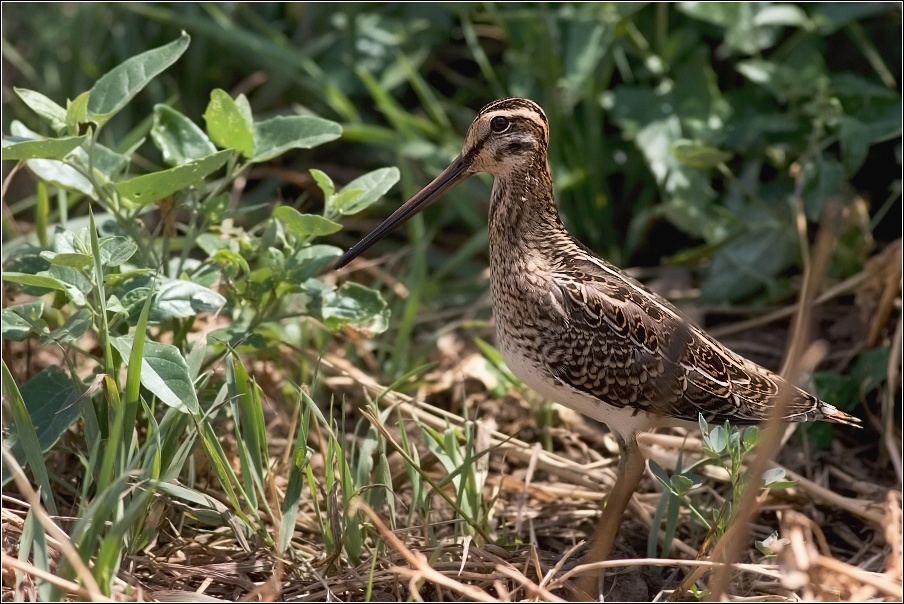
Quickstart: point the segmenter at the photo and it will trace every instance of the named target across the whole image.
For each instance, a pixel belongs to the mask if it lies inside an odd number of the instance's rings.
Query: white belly
[[[505,341],[499,340],[500,351],[508,367],[522,382],[544,398],[559,404],[604,423],[614,432],[628,438],[663,424],[662,419],[631,407],[616,407],[562,383],[548,372],[545,368],[541,368],[513,347],[506,346]]]

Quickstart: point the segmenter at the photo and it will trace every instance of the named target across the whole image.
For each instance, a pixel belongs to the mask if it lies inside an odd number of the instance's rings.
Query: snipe
[[[467,132],[462,152],[444,171],[336,262],[339,269],[402,223],[474,173],[487,171],[495,177],[489,211],[489,239],[494,317],[499,349],[512,372],[540,395],[608,424],[621,448],[618,480],[609,496],[594,539],[595,558],[608,558],[623,514],[645,470],[645,461],[637,445],[637,434],[660,426],[695,425],[700,413],[709,421],[729,421],[742,424],[764,421],[777,400],[786,400],[785,421],[825,421],[854,425],[860,421],[792,385],[779,376],[730,351],[689,321],[671,304],[616,267],[593,254],[566,231],[558,216],[547,158],[549,127],[545,114],[537,104],[527,99],[509,98],[491,103],[481,110]]]

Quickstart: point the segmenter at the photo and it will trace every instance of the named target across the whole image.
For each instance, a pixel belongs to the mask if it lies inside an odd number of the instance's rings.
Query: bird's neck
[[[489,235],[491,254],[509,253],[541,241],[568,235],[561,222],[554,197],[550,172],[546,158],[538,155],[532,163],[527,164],[522,168],[495,177],[489,212]]]

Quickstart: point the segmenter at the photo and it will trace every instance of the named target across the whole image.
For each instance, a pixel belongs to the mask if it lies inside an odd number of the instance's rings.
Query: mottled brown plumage
[[[816,398],[776,375],[727,349],[683,317],[674,306],[613,265],[594,255],[564,229],[557,211],[547,159],[549,124],[541,108],[530,100],[514,98],[493,102],[481,110],[467,133],[462,153],[447,169],[338,261],[340,268],[394,228],[473,173],[487,171],[495,177],[489,212],[489,236],[493,303],[498,345],[512,372],[543,396],[607,423],[622,447],[621,476],[610,498],[597,538],[603,556],[607,556],[623,511],[643,472],[644,464],[636,444],[636,433],[660,426],[696,422],[701,413],[707,420],[755,423],[766,419],[778,399],[786,400],[784,418],[788,421],[820,420],[855,425],[859,420]],[[616,494],[621,485],[630,492]]]

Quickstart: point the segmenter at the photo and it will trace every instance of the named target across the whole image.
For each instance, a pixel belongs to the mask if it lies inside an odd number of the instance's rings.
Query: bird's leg
[[[621,524],[624,513],[644,473],[646,466],[645,460],[633,434],[626,440],[616,433],[620,454],[617,479],[609,495],[591,543],[590,551],[586,559],[588,563],[600,562],[608,559]],[[599,592],[599,574],[587,574],[581,579],[580,586],[585,593],[591,595]]]

